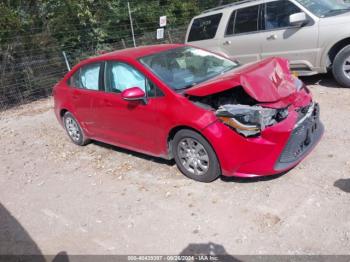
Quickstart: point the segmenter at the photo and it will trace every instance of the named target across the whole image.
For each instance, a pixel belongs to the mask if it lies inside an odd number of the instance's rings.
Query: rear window
[[[221,13],[200,18],[194,19],[188,38],[188,42],[210,39],[214,38],[216,34],[222,15]]]

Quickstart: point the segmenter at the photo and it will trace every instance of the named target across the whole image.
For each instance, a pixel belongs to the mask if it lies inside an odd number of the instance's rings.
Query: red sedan
[[[251,177],[272,175],[284,172],[296,166],[315,146],[322,136],[324,129],[319,119],[319,105],[314,102],[308,89],[299,79],[290,73],[288,62],[280,58],[270,58],[253,64],[242,66],[237,62],[211,52],[185,45],[157,45],[113,52],[85,60],[73,68],[54,88],[55,114],[75,144],[84,145],[91,139],[100,141],[143,153],[167,159],[175,159],[178,168],[188,177],[198,181],[207,182],[213,181],[221,175],[228,176]]]

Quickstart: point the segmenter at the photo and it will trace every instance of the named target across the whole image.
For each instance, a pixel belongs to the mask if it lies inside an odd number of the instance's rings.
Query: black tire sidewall
[[[346,59],[348,59],[350,56],[350,45],[348,45],[339,52],[336,56],[334,60],[333,67],[332,69],[334,77],[338,83],[344,87],[350,88],[350,78],[345,75],[343,69],[343,65]]]
[[[68,135],[72,142],[78,145],[82,146],[86,144],[86,140],[85,135],[79,123],[76,119],[70,112],[66,112],[63,117],[63,121],[65,129]],[[73,119],[77,124],[79,131],[81,135],[78,141],[75,141],[69,134],[68,130],[66,126],[66,120],[68,117]]]
[[[198,133],[188,129],[184,129],[177,132],[172,142],[172,152],[176,163],[180,171],[187,177],[196,181],[202,182],[209,183],[217,179],[221,174],[221,170],[220,165],[215,152],[209,142]],[[209,160],[209,168],[207,172],[203,175],[197,176],[199,175],[194,175],[187,171],[183,166],[177,154],[177,150],[178,144],[183,138],[191,138],[196,140],[203,145],[208,154]]]

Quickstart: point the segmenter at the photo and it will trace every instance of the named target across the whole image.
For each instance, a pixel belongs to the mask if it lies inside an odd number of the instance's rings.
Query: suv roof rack
[[[251,2],[258,1],[256,0],[242,0],[240,1],[234,2],[229,4],[223,5],[213,8],[203,11],[202,13],[207,13],[213,11],[220,10],[228,7],[235,6]]]

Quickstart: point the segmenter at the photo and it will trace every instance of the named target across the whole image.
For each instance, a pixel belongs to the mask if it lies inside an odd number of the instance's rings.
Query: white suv
[[[245,0],[208,10],[193,18],[187,31],[186,43],[205,48],[237,59],[244,64],[273,56],[279,56],[289,59],[292,70],[298,71],[300,75],[310,75],[332,71],[337,81],[345,87],[350,87],[350,5],[342,3],[338,0]]]

